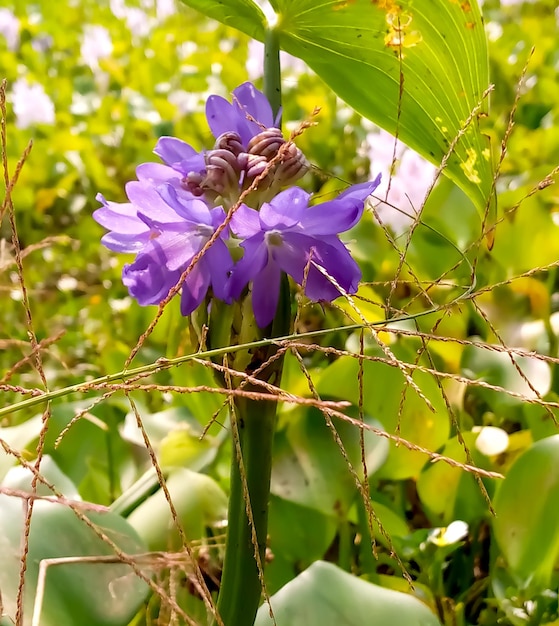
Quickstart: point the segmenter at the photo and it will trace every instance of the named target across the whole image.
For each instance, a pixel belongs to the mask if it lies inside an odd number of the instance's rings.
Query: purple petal
[[[175,214],[175,218],[178,215],[193,223],[211,225],[212,221],[210,210],[204,201],[186,192],[182,193],[170,184],[164,184],[156,188],[156,192],[164,203],[172,208]]]
[[[302,284],[304,277],[304,273],[305,267],[308,261],[308,257],[311,249],[317,242],[314,238],[308,236],[300,233],[287,232],[282,235],[283,243],[279,246],[269,246],[270,252],[278,265],[282,270],[293,278],[298,284]]]
[[[133,181],[125,185],[127,195],[131,202],[138,210],[139,217],[143,219],[143,214],[150,219],[163,223],[172,222],[176,222],[178,217],[177,212],[163,200],[158,192],[152,185],[145,182]]]
[[[207,251],[204,258],[210,275],[214,294],[218,298],[225,301],[231,301],[227,292],[229,274],[233,267],[233,262],[229,251],[224,241],[217,239]]]
[[[237,112],[232,105],[220,96],[210,96],[206,103],[206,117],[211,130],[215,138],[224,133],[237,130]]]
[[[359,267],[352,257],[349,251],[339,239],[332,237],[327,240],[317,241],[313,249],[312,261],[323,268],[340,286],[344,291],[351,294],[357,291],[361,277],[361,272]],[[307,279],[305,293],[313,301],[332,301],[343,293],[323,274],[316,267],[311,266]]]
[[[234,267],[228,282],[227,289],[228,298],[237,299],[239,298],[244,288],[264,267],[268,260],[268,250],[264,242],[264,233],[260,233],[242,243],[244,254],[240,261],[238,261]]]
[[[93,217],[99,224],[105,228],[128,234],[140,234],[147,230],[146,226],[138,216],[136,208],[130,203],[118,203],[106,201],[102,195],[98,194],[97,199],[105,205],[93,212]]]
[[[151,229],[138,217],[136,209],[131,203],[116,203],[106,201],[102,194],[98,194],[96,199],[105,205],[93,212],[93,218],[102,226],[111,231],[103,236],[101,240],[102,244],[113,251],[122,252],[139,252],[151,237]]]
[[[178,172],[172,168],[166,165],[158,163],[142,163],[136,169],[136,175],[139,181],[144,181],[155,185],[175,179],[180,180],[180,176]]]
[[[245,82],[233,91],[233,103],[245,117],[247,113],[265,128],[274,127],[274,120],[271,106],[267,98],[262,92],[255,88],[253,84],[249,82]],[[253,122],[248,122],[256,127],[259,126]],[[255,133],[260,132],[261,128],[257,128]]]
[[[334,235],[350,229],[359,221],[363,213],[365,200],[379,185],[381,178],[380,173],[373,182],[361,183],[350,187],[340,194],[333,200],[309,207],[301,221],[302,228],[310,234],[319,236],[328,235]]]
[[[143,235],[127,235],[119,233],[110,232],[101,237],[101,243],[110,250],[123,253],[136,253],[141,251],[149,241],[151,236],[151,231],[147,230]]]
[[[164,232],[155,240],[161,249],[164,256],[164,262],[168,270],[173,271],[186,268],[193,258],[201,249],[206,242],[207,238],[195,232]]]
[[[210,284],[210,273],[202,258],[199,263],[193,268],[186,278],[182,286],[181,303],[181,314],[188,317],[200,304],[203,300]]]
[[[286,228],[296,225],[306,214],[305,208],[307,208],[310,195],[299,187],[292,187],[281,192],[269,203],[264,203],[260,210],[260,219],[263,225],[269,229],[282,228]]]
[[[273,319],[276,312],[278,302],[281,274],[281,270],[273,260],[269,258],[268,262],[253,280],[252,295],[252,302],[255,319],[260,328],[266,327]]]
[[[259,212],[242,204],[235,212],[233,215],[230,223],[232,231],[238,236],[244,239],[246,239],[261,231]]]
[[[195,149],[185,142],[175,137],[164,136],[159,139],[153,152],[161,158],[167,165],[171,165],[189,159],[199,153]]]
[[[340,199],[348,197],[354,197],[359,199],[364,202],[367,197],[372,194],[379,185],[381,181],[381,174],[378,174],[374,181],[357,184],[351,186],[340,194],[337,199]]]
[[[211,218],[211,223],[216,230],[222,223],[225,219],[226,215],[223,207],[219,206],[214,208],[210,210]],[[222,233],[222,237],[228,236],[228,229],[226,228]]]
[[[180,276],[180,272],[169,272],[165,267],[161,251],[155,245],[148,254],[139,254],[132,264],[123,266],[123,283],[128,288],[130,295],[136,299],[140,305],[158,304],[168,295],[169,291],[176,283]]]
[[[364,201],[351,196],[344,199],[339,198],[309,207],[301,221],[301,226],[304,231],[314,236],[333,235],[346,231],[355,225],[361,218],[364,208]]]

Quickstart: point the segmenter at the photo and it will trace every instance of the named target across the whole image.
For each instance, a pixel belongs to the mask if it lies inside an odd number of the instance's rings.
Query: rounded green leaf
[[[348,469],[348,465],[332,435],[321,412],[315,408],[294,412],[293,418],[285,429],[277,433],[274,444],[274,462],[271,483],[271,493],[285,499],[322,512],[327,515],[336,516],[345,514],[357,494],[355,482]],[[362,475],[359,429],[348,423],[335,419],[335,427],[347,453],[349,460],[359,475]],[[388,450],[387,441],[365,430],[364,445],[368,474],[372,475],[385,461]],[[380,423],[366,416],[365,423],[378,429],[382,427]],[[350,411],[355,419],[358,411]]]
[[[318,561],[272,596],[271,601],[277,626],[325,626],[329,625],[360,626],[392,626],[399,624],[409,626],[440,626],[439,622],[429,608],[411,595],[391,590],[369,583],[347,573],[330,563]],[[268,605],[262,605],[258,612],[255,626],[267,626],[274,623],[270,616]]]
[[[167,480],[167,486],[177,513],[178,519],[189,541],[204,537],[206,526],[223,521],[227,514],[227,496],[211,477],[183,468],[172,471]],[[151,550],[166,550],[180,547],[180,537],[163,490],[159,490],[143,502],[129,515],[128,521],[146,543]]]
[[[532,584],[543,588],[547,585],[559,554],[559,451],[559,434],[537,441],[515,461],[498,491],[494,501],[495,516],[493,523],[495,537],[502,553],[507,560],[510,571],[518,580],[520,585]]]
[[[46,501],[35,501],[30,531],[24,599],[24,626],[39,624],[44,626],[125,626],[137,611],[148,591],[147,584],[140,579],[128,565],[119,562],[111,547],[99,537],[65,505]],[[9,617],[15,617],[20,564],[21,538],[24,521],[24,502],[18,498],[0,495],[0,552],[2,559],[0,570],[0,585],[4,610]],[[146,552],[145,547],[129,524],[121,517],[111,512],[88,512],[86,517],[127,554]],[[104,562],[102,557],[115,556],[115,562]],[[76,557],[72,562],[52,561]],[[45,583],[41,591],[40,580]],[[44,570],[39,569],[42,562]]]

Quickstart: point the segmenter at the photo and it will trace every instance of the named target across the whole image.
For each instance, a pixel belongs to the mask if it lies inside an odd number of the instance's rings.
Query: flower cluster
[[[308,165],[300,150],[283,138],[266,97],[249,82],[234,90],[232,104],[219,96],[210,96],[206,106],[206,117],[216,141],[212,150],[200,152],[175,137],[162,137],[154,150],[164,163],[144,163],[137,168],[137,180],[125,185],[129,203],[113,203],[98,195],[103,206],[94,213],[95,220],[110,231],[101,240],[111,250],[138,254],[133,262],[123,267],[123,281],[132,296],[142,305],[159,304],[197,257],[182,286],[181,313],[188,317],[204,300],[208,292],[227,303],[240,298],[247,286],[251,285],[253,310],[258,327],[264,328],[273,320],[277,307],[281,273],[285,272],[305,288],[306,295],[314,301],[331,301],[343,293],[355,293],[361,276],[359,268],[338,235],[355,225],[362,215],[365,201],[381,181],[352,186],[334,200],[310,206],[310,194],[292,184],[308,170]],[[226,228],[222,227],[226,214],[234,206],[234,211]],[[256,190],[250,191],[256,177],[260,177]],[[239,205],[239,198],[244,191],[243,203]]]

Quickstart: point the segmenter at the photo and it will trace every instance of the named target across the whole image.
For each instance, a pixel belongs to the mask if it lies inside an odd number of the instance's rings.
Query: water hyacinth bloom
[[[12,100],[14,113],[16,117],[16,126],[21,129],[25,129],[36,124],[46,124],[51,125],[55,123],[55,108],[52,101],[45,91],[43,86],[38,83],[31,84],[24,78],[19,78],[13,83],[12,90]]]
[[[233,269],[228,287],[231,298],[238,299],[248,283],[252,281],[252,301],[255,318],[259,327],[263,328],[271,322],[276,311],[282,271],[288,274],[299,284],[305,286],[305,294],[313,301],[331,301],[344,293],[356,293],[361,275],[361,271],[338,235],[354,226],[362,216],[365,199],[376,189],[381,180],[379,175],[374,182],[354,185],[331,201],[309,207],[310,195],[298,187],[291,188],[280,193],[269,203],[264,204],[259,212],[242,205],[234,215],[231,224],[232,229],[242,240],[243,256]]]
[[[109,231],[101,240],[110,250],[137,254],[135,260],[123,268],[123,281],[130,293],[141,305],[158,304],[164,300],[196,256],[196,262],[182,286],[181,313],[187,317],[211,295],[227,303],[242,297],[249,282],[256,324],[262,329],[271,322],[276,312],[282,271],[304,286],[306,295],[312,300],[329,302],[343,294],[357,292],[361,271],[338,235],[356,224],[363,212],[365,200],[378,187],[380,176],[373,182],[353,186],[331,201],[309,207],[310,194],[291,184],[307,171],[308,165],[300,150],[284,139],[265,96],[248,82],[234,90],[232,103],[218,96],[210,96],[206,108],[208,122],[217,142],[213,149],[202,153],[175,137],[162,137],[154,150],[164,163],[143,163],[135,170],[139,180],[126,184],[127,203],[115,203],[96,196],[103,206],[93,213],[94,219]],[[229,225],[202,255],[197,256],[224,221],[226,212],[236,206]],[[260,176],[257,190],[250,193],[239,207],[239,198],[256,177]],[[237,264],[233,262],[230,249],[236,249]]]
[[[202,200],[176,190],[171,184],[165,183],[156,187],[145,181],[135,181],[127,184],[126,190],[130,203],[115,203],[106,201],[101,194],[96,197],[104,205],[92,215],[96,221],[110,231],[102,239],[103,244],[112,250],[120,252],[138,252],[134,263],[123,266],[123,281],[129,292],[141,305],[159,304],[178,282],[181,275],[208,241],[225,218],[225,213],[221,207],[210,209]],[[194,266],[182,285],[181,312],[184,316],[190,315],[200,304],[211,287],[217,298],[226,299],[226,281],[233,264],[230,254],[222,238],[218,238]]]
[[[20,36],[20,21],[10,9],[6,8],[0,8],[0,35],[5,39],[8,50],[14,51],[18,48]]]
[[[287,145],[273,115],[272,109],[265,95],[248,82],[235,89],[231,103],[219,96],[209,96],[206,106],[206,118],[216,141],[212,150],[198,152],[188,144],[174,137],[162,137],[158,142],[154,151],[162,160],[166,166],[174,171],[184,189],[215,204],[219,202],[227,208],[235,204],[241,192],[249,186],[256,177],[267,171],[266,179],[261,182],[258,193],[253,194],[249,202],[257,208],[264,201],[271,199],[281,188],[293,183],[308,171],[308,164],[300,151],[292,144]],[[144,164],[142,174],[155,178],[162,173],[160,164]],[[270,162],[282,147],[285,151],[281,160],[270,168]],[[150,172],[153,165],[158,171]]]

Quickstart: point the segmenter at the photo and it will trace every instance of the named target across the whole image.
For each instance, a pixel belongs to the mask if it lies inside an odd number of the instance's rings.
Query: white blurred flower
[[[371,162],[371,175],[375,176],[382,173],[382,181],[373,196],[382,200],[375,205],[375,209],[383,224],[391,228],[398,235],[404,232],[413,221],[415,215],[422,205],[425,199],[426,192],[432,181],[436,168],[414,151],[385,131],[380,129],[368,133],[366,142],[368,156]],[[391,176],[391,170],[394,158],[394,170]]]
[[[7,48],[12,51],[16,50],[19,44],[20,21],[19,20],[10,9],[4,8],[0,8],[0,36],[5,37]]]
[[[98,63],[100,59],[110,56],[113,50],[113,44],[109,32],[105,27],[98,25],[93,25],[87,24],[84,29],[80,51],[82,60],[93,70],[99,67]]]
[[[509,436],[502,428],[491,426],[478,427],[480,426],[472,428],[473,432],[479,433],[476,439],[475,446],[481,453],[487,456],[493,456],[503,453],[509,447]]]
[[[132,34],[141,38],[146,37],[151,32],[153,28],[176,12],[176,4],[178,0],[142,0],[139,7],[129,7],[125,0],[110,0],[110,7],[113,14],[118,18],[125,21],[129,30]]]
[[[51,125],[55,123],[55,108],[53,103],[49,96],[45,93],[43,86],[39,83],[31,84],[25,78],[20,78],[12,85],[12,101],[14,113],[16,117],[16,127],[24,129],[35,124],[49,124]]]
[[[156,0],[156,13],[158,21],[163,21],[174,14],[177,10],[176,3],[177,0]]]

